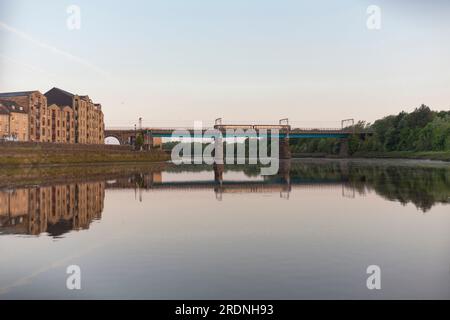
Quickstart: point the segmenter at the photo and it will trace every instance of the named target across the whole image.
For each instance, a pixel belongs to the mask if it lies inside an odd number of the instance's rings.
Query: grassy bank
[[[389,158],[412,159],[435,160],[444,161],[450,161],[450,151],[426,151],[422,152],[406,151],[393,151],[391,152],[357,152],[352,155],[353,158]]]
[[[85,182],[100,181],[122,177],[128,177],[135,173],[143,173],[160,172],[171,165],[165,162],[152,163],[142,162],[135,163],[125,162],[119,163],[111,163],[105,166],[103,163],[91,164],[73,164],[68,166],[56,165],[20,166],[0,167],[0,188],[36,185],[42,185],[58,183]]]
[[[446,161],[450,162],[450,151],[430,151],[424,152],[402,151],[394,151],[390,152],[356,152],[348,157],[351,158],[388,159],[414,159],[431,160]],[[294,158],[340,158],[340,156],[331,154],[321,153],[293,153],[292,156]]]
[[[125,162],[129,163],[142,162],[157,162],[169,160],[169,155],[159,150],[145,151],[136,151],[124,149],[109,149],[102,146],[97,149],[90,147],[85,149],[78,147],[75,149],[70,149],[70,147],[52,148],[48,148],[40,146],[9,146],[0,148],[0,166],[25,166],[48,165],[68,165],[90,163],[118,163]]]
[[[89,163],[109,163],[132,162],[156,162],[169,160],[167,154],[159,152],[136,152],[132,151],[128,152],[86,152],[81,151],[74,153],[57,153],[37,152],[22,154],[18,154],[0,155],[0,166],[52,165],[61,164],[63,165]]]

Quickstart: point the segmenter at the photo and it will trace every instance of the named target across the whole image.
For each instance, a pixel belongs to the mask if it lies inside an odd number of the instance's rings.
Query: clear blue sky
[[[225,1],[201,0],[120,1],[0,0],[0,92],[39,89],[43,92],[55,86],[77,93],[90,95],[95,101],[103,104],[107,126],[132,125],[140,115],[146,123],[188,125],[194,120],[210,121],[219,116],[231,120],[276,120],[286,116],[308,126],[318,123],[337,124],[340,119],[352,117],[370,122],[384,115],[412,109],[424,103],[435,109],[450,109],[450,1],[384,0],[375,1],[353,0],[302,1],[298,0],[229,0]],[[68,30],[66,8],[73,3],[81,8],[81,30]],[[366,26],[368,6],[373,4],[381,7],[381,30],[369,30]]]

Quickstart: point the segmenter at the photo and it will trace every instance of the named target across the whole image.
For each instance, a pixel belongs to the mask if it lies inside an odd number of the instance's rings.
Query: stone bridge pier
[[[282,159],[279,164],[279,168],[278,173],[279,177],[287,184],[290,185],[291,181],[290,180],[291,160],[292,159]]]
[[[213,166],[214,170],[214,179],[216,183],[222,185],[223,181],[224,164],[223,145],[223,139],[221,138],[216,138],[214,142],[214,162]]]
[[[118,140],[121,146],[122,145],[134,145],[136,136],[136,132],[133,130],[105,130],[105,138],[114,138]]]
[[[147,132],[143,130],[142,131],[138,130],[105,130],[105,138],[111,137],[115,138],[119,141],[120,145],[130,145],[134,146],[136,143],[137,135],[142,134],[144,141],[143,147],[148,150],[149,149],[157,147],[162,149],[162,138],[158,137],[153,137],[152,132]]]
[[[283,160],[290,159],[292,157],[289,144],[289,136],[285,137],[280,138],[279,143],[279,159],[285,159]]]
[[[223,182],[224,164],[219,164],[215,163],[213,164],[214,174],[214,179],[217,184],[222,185],[223,183]]]
[[[347,138],[342,138],[340,139],[339,156],[342,157],[348,157],[349,155],[349,139]]]

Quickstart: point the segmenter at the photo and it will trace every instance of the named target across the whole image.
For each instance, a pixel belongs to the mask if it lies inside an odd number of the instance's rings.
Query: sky
[[[34,90],[45,92],[55,86],[74,93],[87,94],[96,102],[102,103],[107,128],[133,126],[141,116],[145,126],[191,126],[195,120],[208,124],[221,116],[224,123],[251,122],[277,123],[279,119],[288,117],[293,125],[308,127],[321,126],[338,127],[341,119],[353,118],[370,122],[389,114],[396,114],[403,110],[410,111],[424,103],[436,110],[450,110],[450,1],[386,0],[324,0],[312,1],[290,0],[148,0],[144,1],[78,0],[0,0],[0,92]],[[380,29],[369,29],[366,22],[374,16],[366,11],[371,4],[380,8]],[[72,4],[80,9],[80,29],[69,28],[67,22],[73,22],[73,13],[66,12]]]

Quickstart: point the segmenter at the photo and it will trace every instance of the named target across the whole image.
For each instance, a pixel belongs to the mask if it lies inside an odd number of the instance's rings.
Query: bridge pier
[[[339,155],[341,157],[349,157],[349,139],[347,138],[342,138],[341,140],[340,138],[340,142]]]
[[[346,161],[341,161],[339,166],[341,175],[341,180],[347,182],[348,182],[349,178],[350,169],[349,167],[349,163]]]
[[[291,159],[284,159],[286,160],[281,160],[279,164],[278,176],[288,185],[290,186],[290,177],[291,163]]]
[[[224,164],[223,143],[223,139],[221,138],[216,137],[214,141],[214,161],[213,165],[214,173],[214,179],[217,184],[222,185],[223,181]]]
[[[289,137],[279,138],[279,159],[291,159],[292,155],[291,154],[289,143]]]
[[[224,152],[223,147],[224,149],[223,142],[223,138],[219,137],[216,137],[214,141],[214,163],[217,164],[224,164]]]
[[[213,164],[214,174],[214,179],[217,184],[222,185],[223,181],[224,165],[225,164],[219,164],[215,163]]]

